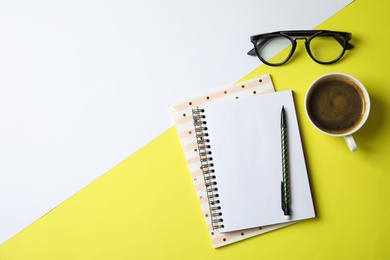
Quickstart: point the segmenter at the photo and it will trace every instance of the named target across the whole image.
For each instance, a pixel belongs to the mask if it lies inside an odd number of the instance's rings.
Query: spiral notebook
[[[219,91],[181,102],[170,106],[171,113],[178,132],[213,245],[215,248],[283,227],[315,216],[296,115],[293,98],[292,91],[275,92],[270,75],[266,75],[261,77],[226,88]],[[280,113],[282,105],[286,108],[287,115],[290,152],[291,219],[286,220],[281,209],[280,183],[281,179],[280,124]]]

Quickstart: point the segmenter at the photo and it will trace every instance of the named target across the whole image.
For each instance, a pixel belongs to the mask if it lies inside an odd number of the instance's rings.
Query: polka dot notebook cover
[[[213,246],[216,248],[223,246],[248,238],[290,225],[297,222],[292,222],[270,225],[230,232],[224,233],[220,232],[218,228],[218,220],[215,209],[216,205],[213,205],[213,197],[212,186],[209,185],[212,178],[212,174],[207,174],[207,170],[202,169],[202,147],[198,145],[197,131],[200,131],[194,126],[193,115],[193,109],[197,109],[198,106],[207,104],[213,102],[218,102],[227,100],[238,99],[275,92],[273,84],[270,75],[266,75],[244,82],[238,83],[224,89],[171,105],[170,110],[171,116],[177,129],[193,182],[209,232]]]

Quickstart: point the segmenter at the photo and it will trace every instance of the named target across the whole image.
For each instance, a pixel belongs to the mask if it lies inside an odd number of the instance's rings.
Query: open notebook
[[[175,104],[170,107],[172,116],[178,132],[214,247],[218,247],[266,232],[315,216],[296,115],[293,98],[291,91],[275,92],[269,74],[249,81],[237,84],[222,90]],[[288,124],[288,137],[290,160],[291,219],[286,220],[281,209],[281,196],[280,185],[282,176],[280,126],[280,113],[282,105],[285,107]]]

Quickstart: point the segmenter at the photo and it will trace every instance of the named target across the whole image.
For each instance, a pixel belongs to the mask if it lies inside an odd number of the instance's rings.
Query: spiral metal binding
[[[214,174],[213,163],[211,162],[213,159],[211,156],[212,154],[210,150],[211,146],[209,144],[210,141],[207,137],[209,136],[207,132],[206,121],[205,122],[206,117],[204,114],[204,109],[195,108],[197,109],[192,109],[193,119],[195,129],[195,133],[197,141],[198,151],[200,158],[201,168],[203,176],[205,183],[208,202],[209,208],[210,210],[211,222],[213,229],[223,228],[223,222],[221,210],[220,203],[219,199],[218,190],[216,186],[216,177]]]

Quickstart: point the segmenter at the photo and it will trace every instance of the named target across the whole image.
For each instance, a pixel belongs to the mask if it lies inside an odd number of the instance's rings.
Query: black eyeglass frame
[[[285,64],[292,56],[296,48],[297,42],[295,42],[299,39],[305,39],[305,44],[306,50],[310,57],[317,63],[326,65],[335,63],[341,59],[345,53],[345,51],[353,48],[353,45],[348,42],[352,38],[352,34],[348,32],[333,31],[327,30],[295,30],[293,31],[278,31],[269,33],[254,35],[250,37],[250,41],[254,44],[254,48],[250,50],[247,54],[251,56],[257,56],[265,64],[272,66],[277,66]],[[277,63],[270,63],[262,58],[258,51],[258,41],[263,38],[275,37],[276,36],[280,36],[284,37],[290,41],[292,45],[290,52],[288,56],[283,62]],[[343,49],[340,55],[335,59],[331,61],[326,62],[316,59],[310,50],[310,41],[314,38],[319,35],[332,36],[339,42]],[[340,40],[340,36],[342,37],[343,41]],[[293,37],[299,37],[294,39]],[[307,36],[309,38],[303,38]]]

